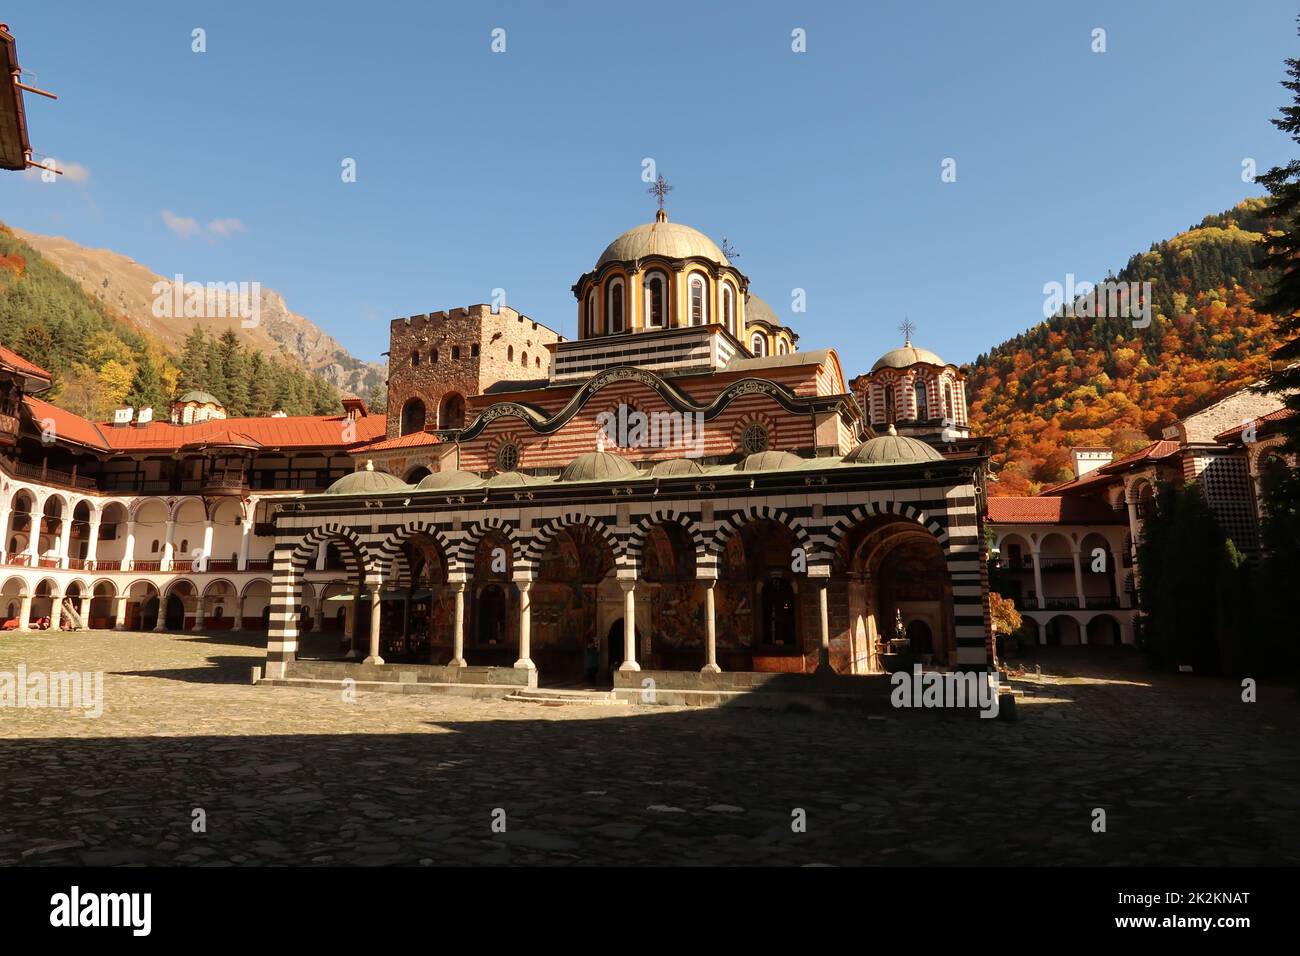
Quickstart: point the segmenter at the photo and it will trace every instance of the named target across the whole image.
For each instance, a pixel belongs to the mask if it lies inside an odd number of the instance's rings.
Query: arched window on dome
[[[753,356],[758,357],[762,357],[767,355],[767,341],[765,336],[760,332],[755,332],[751,339],[751,346],[750,350]]]
[[[690,276],[688,285],[690,316],[690,322],[691,326],[704,325],[709,323],[708,306],[708,292],[705,277],[699,273],[695,273]]]
[[[944,388],[944,413],[947,418],[955,423],[956,419],[955,409],[953,401],[953,393],[951,383],[945,383]]]
[[[884,388],[885,420],[886,424],[894,424],[896,412],[895,405],[895,384],[891,381],[885,381]]]
[[[624,304],[624,284],[622,278],[611,279],[608,287],[607,300],[607,320],[608,324],[607,333],[612,334],[623,332],[625,327]]]
[[[723,323],[727,330],[734,335],[736,334],[735,299],[735,291],[729,282],[723,282],[722,287],[722,315]]]
[[[588,293],[586,302],[585,321],[585,336],[589,338],[594,337],[598,335],[597,297],[595,291],[593,290]]]
[[[655,271],[647,274],[644,281],[645,297],[645,314],[647,327],[660,328],[665,326],[667,319],[666,312],[667,296],[666,291],[668,287],[667,277],[664,273]]]
[[[777,342],[777,355],[784,355],[790,352],[788,342],[785,337],[778,337]]]
[[[916,410],[916,420],[920,421],[924,421],[929,419],[927,395],[927,386],[924,380],[917,379],[913,386]]]

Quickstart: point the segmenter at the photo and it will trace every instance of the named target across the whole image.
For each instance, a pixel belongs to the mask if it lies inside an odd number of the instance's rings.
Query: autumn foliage
[[[1251,199],[1133,257],[1115,279],[1152,283],[1151,324],[1137,329],[1129,318],[1051,318],[978,358],[967,371],[972,431],[992,438],[998,481],[990,485],[990,495],[1030,495],[1072,477],[1071,447],[1082,445],[1110,446],[1118,457],[1143,447],[1165,426],[1261,378],[1269,370],[1269,353],[1279,344],[1274,317],[1254,311],[1251,304],[1267,277],[1258,267],[1264,235],[1276,226],[1267,218],[1263,199]]]

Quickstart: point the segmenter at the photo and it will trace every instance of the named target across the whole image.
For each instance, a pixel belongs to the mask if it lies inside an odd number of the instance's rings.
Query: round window
[[[496,458],[496,464],[499,471],[513,471],[518,467],[520,456],[519,446],[511,442],[505,442],[498,447]]]
[[[755,423],[747,426],[742,433],[742,448],[746,455],[756,454],[769,450],[769,438],[767,430],[763,425]]]

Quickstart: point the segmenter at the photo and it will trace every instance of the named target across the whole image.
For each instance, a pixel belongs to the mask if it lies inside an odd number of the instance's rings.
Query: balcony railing
[[[1079,603],[1077,597],[1052,597],[1044,599],[1043,604],[1043,608],[1049,610],[1079,610]]]
[[[1122,608],[1120,600],[1114,597],[1086,596],[1086,605],[1087,609],[1096,609],[1101,610],[1108,609],[1113,610]]]
[[[22,462],[6,460],[6,465],[13,474],[20,477],[30,478],[43,483],[88,490],[96,490],[99,486],[95,480],[79,475],[75,475],[55,469],[43,468]]]
[[[251,571],[268,571],[272,570],[272,559],[251,559],[246,562],[246,570]]]
[[[1041,570],[1046,571],[1073,571],[1075,565],[1072,557],[1046,556],[1040,556],[1039,563]]]

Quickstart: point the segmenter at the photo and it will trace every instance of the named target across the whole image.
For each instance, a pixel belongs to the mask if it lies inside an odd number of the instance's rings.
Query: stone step
[[[623,706],[626,702],[618,699],[612,691],[571,690],[548,688],[521,688],[503,699],[521,702],[560,705],[597,706]]]

